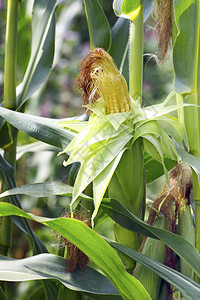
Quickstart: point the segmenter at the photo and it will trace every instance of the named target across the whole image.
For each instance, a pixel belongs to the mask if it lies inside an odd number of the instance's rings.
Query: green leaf
[[[45,246],[39,239],[32,230],[30,226],[30,225],[26,219],[13,216],[12,221],[31,238],[31,243],[33,251],[36,254],[44,252],[48,252]],[[7,189],[11,189],[16,187],[15,177],[13,168],[7,163],[1,155],[0,156],[0,172],[3,176],[5,184]],[[15,195],[16,196],[9,195],[8,199],[10,203],[17,206],[17,207],[21,208],[21,205],[19,196]]]
[[[102,148],[88,154],[84,159],[84,163],[81,164],[81,167],[77,176],[73,194],[73,201],[77,199],[77,198],[90,183],[95,180],[98,175],[106,168],[121,151],[128,142],[132,137],[131,135],[126,133],[127,134],[122,134],[120,135],[121,139],[111,140],[110,143],[105,144]],[[102,165],[102,161],[104,162]]]
[[[145,182],[148,183],[149,183],[155,180],[164,174],[164,172],[163,165],[159,162],[151,157],[149,154],[145,153],[144,159],[145,173]],[[168,171],[172,169],[177,163],[177,162],[166,157],[164,157],[164,163]]]
[[[42,254],[23,259],[15,259],[6,257],[0,255],[0,280],[5,281],[14,281],[12,282],[21,281],[37,280],[46,279],[51,279],[53,278],[58,280],[65,286],[70,289],[82,292],[90,293],[95,294],[99,294],[103,296],[109,294],[118,294],[118,292],[107,278],[95,270],[89,267],[76,270],[71,273],[65,273],[65,259],[59,256],[54,255],[50,254]],[[118,298],[122,298],[119,295]]]
[[[166,167],[164,163],[164,158],[161,146],[159,140],[157,139],[152,135],[149,135],[147,134],[143,136],[143,143],[145,152],[146,152],[152,157],[160,163],[162,164],[165,176],[168,186],[170,186],[170,182],[168,173]]]
[[[7,196],[19,194],[22,195],[26,195],[34,197],[47,197],[55,195],[72,196],[73,191],[73,187],[63,183],[57,182],[45,182],[41,183],[37,183],[25,185],[18,187],[13,188],[5,192],[0,194],[0,198]],[[81,198],[84,199],[89,199],[93,199],[88,196],[83,194],[81,194]]]
[[[175,252],[199,275],[200,273],[200,256],[196,248],[195,248],[188,242],[180,236],[159,228],[154,227],[147,224],[134,215],[123,206],[117,201],[113,199],[102,199],[102,207],[107,214],[117,223],[123,227],[130,230],[146,236],[159,239],[172,249]]]
[[[182,160],[189,164],[196,174],[200,185],[200,158],[193,155],[185,151],[179,144],[175,143],[175,144],[177,151],[181,157]]]
[[[56,20],[56,24],[55,45],[55,53],[53,63],[53,67],[55,67],[61,60],[63,53],[63,46],[66,39],[66,32],[67,32],[72,29],[73,23],[77,16],[82,12],[83,8],[82,1],[76,0],[69,3],[63,3],[62,7],[59,11],[59,14]]]
[[[191,93],[195,88],[196,83],[198,79],[198,67],[197,69],[199,58],[199,45],[200,23],[198,1],[193,0],[184,1],[178,0],[174,2],[175,8],[175,16],[176,22],[178,29],[178,33],[177,37],[175,41],[173,52],[173,58],[175,73],[175,88],[178,93]]]
[[[13,131],[10,125],[8,124],[10,123],[5,122],[1,128],[0,129],[0,138],[1,136],[0,143],[0,148],[5,149],[10,146],[13,142],[13,136],[12,131]]]
[[[114,241],[112,241],[106,238],[106,241],[114,248],[123,253],[127,255],[131,258],[137,261],[146,267],[151,270],[178,289],[187,300],[191,299],[195,300],[199,298],[200,292],[200,285],[198,284],[194,281],[180,273],[151,258],[133,250],[129,248]]]
[[[52,66],[54,54],[55,27],[55,18],[54,13],[56,6],[62,1],[58,0],[35,0],[33,8],[32,25],[32,32],[31,55],[30,60],[25,74],[22,83],[18,86],[17,91],[17,96],[18,108],[22,106],[42,84],[47,78]]]
[[[75,136],[75,134],[71,132],[61,128],[56,125],[56,122],[59,120],[54,119],[39,117],[17,112],[7,109],[0,107],[0,116],[2,117],[15,127],[20,130],[33,137],[39,140],[56,147],[63,149],[68,145]]]
[[[183,143],[188,148],[189,148],[188,139],[186,131],[183,125],[180,123],[174,120],[167,118],[161,117],[161,119],[157,118],[157,123],[158,121],[159,126],[161,126],[168,135],[172,137],[175,141],[181,145]]]
[[[110,54],[113,58],[118,69],[122,72],[123,68],[126,56],[128,51],[129,37],[129,22],[128,20],[123,18],[119,18],[112,29],[112,43],[110,51]],[[119,46],[120,44],[120,48]]]
[[[96,115],[90,117],[88,124],[74,139],[66,149],[59,154],[66,153],[70,155],[69,159],[63,164],[66,166],[75,162],[80,162],[81,164],[80,170],[79,170],[74,187],[72,203],[74,208],[76,202],[75,202],[78,197],[89,184],[102,172],[114,159],[121,151],[132,137],[132,133],[133,129],[129,126],[119,123],[119,122],[124,120],[124,113],[119,113],[108,121],[108,117],[100,117]],[[116,130],[113,125],[114,121],[119,128]],[[101,200],[95,200],[96,203]],[[67,121],[66,124],[67,127]]]
[[[73,243],[77,247],[82,251],[101,269],[110,280],[120,293],[124,299],[150,299],[149,295],[140,283],[140,282],[128,273],[126,271],[120,259],[114,250],[95,232],[82,222],[76,219],[68,218],[62,218],[52,219],[39,217],[32,214],[28,214],[19,208],[8,203],[4,203],[0,202],[0,216],[7,216],[14,215],[27,218],[41,223],[60,233],[64,237]]]
[[[144,0],[144,4],[143,15],[143,22],[145,22],[151,14],[153,10],[154,6],[154,4],[155,0]]]
[[[7,300],[7,298],[1,287],[0,288],[0,299],[3,300]]]
[[[112,177],[118,165],[123,154],[126,149],[123,149],[107,166],[95,179],[93,182],[93,191],[94,203],[95,209],[92,216],[92,221],[93,221],[97,213],[101,203],[101,201],[104,195]]]
[[[139,137],[146,137],[147,135],[150,136],[150,135],[156,139],[158,145],[159,143],[162,150],[162,155],[165,154],[170,158],[175,160],[177,159],[177,155],[175,147],[171,139],[166,133],[158,124],[156,121],[152,120],[145,122],[140,126],[138,126],[135,132],[134,138],[133,141],[134,141]],[[160,155],[161,157],[161,152]]]
[[[128,0],[114,0],[113,3],[113,8],[116,15],[120,17],[129,18],[132,22],[137,15],[139,8],[140,10],[141,4],[141,0],[134,0],[136,1]]]
[[[17,148],[17,152],[16,159],[18,160],[25,154],[29,152],[35,152],[50,151],[54,151],[58,153],[60,150],[59,148],[52,146],[42,142],[36,142],[25,145],[19,146]]]
[[[98,1],[99,0],[84,0],[85,9],[88,26],[90,39],[90,46],[91,50],[98,47],[104,48],[107,51],[109,51],[111,44],[111,36],[109,24],[102,8]]]
[[[133,1],[129,0],[124,0],[122,6],[122,12],[127,15],[129,15],[133,13],[141,4],[141,0],[137,0]]]

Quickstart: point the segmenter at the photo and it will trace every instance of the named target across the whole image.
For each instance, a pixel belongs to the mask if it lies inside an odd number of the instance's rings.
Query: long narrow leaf
[[[49,227],[59,233],[64,237],[69,240],[82,251],[103,271],[120,293],[124,299],[150,299],[150,297],[142,285],[134,277],[127,273],[120,259],[114,250],[95,232],[82,222],[76,219],[68,218],[60,218],[54,219],[44,218],[28,214],[19,208],[8,203],[0,203],[0,215],[3,216],[15,215],[26,218],[34,220]]]
[[[111,36],[109,24],[102,8],[98,1],[99,0],[84,0],[85,9],[88,26],[90,38],[90,42],[91,50],[98,47],[104,48],[107,52],[110,48],[111,42]]]
[[[33,248],[33,252],[36,254],[46,252],[48,252],[45,246],[39,239],[32,230],[29,223],[28,223],[27,219],[14,216],[12,216],[12,219],[15,224],[22,230],[31,237],[32,246]],[[4,178],[5,184],[7,189],[11,189],[16,187],[14,172],[13,168],[7,163],[1,155],[0,156],[0,171],[2,174]],[[9,202],[14,205],[20,208],[21,208],[21,204],[20,199],[18,195],[10,195],[8,198]]]
[[[73,191],[73,187],[63,183],[57,182],[44,182],[42,183],[35,183],[13,188],[1,194],[0,193],[0,198],[6,197],[7,196],[19,194],[22,195],[27,195],[35,197],[46,197],[56,195],[61,195],[70,196],[71,198]],[[81,194],[81,198],[84,199],[89,199],[93,199],[88,196],[83,194]]]
[[[119,18],[112,29],[112,43],[110,51],[110,53],[114,60],[116,65],[120,71],[123,70],[123,67],[126,55],[128,50],[129,38],[129,22],[128,20],[123,18]],[[119,46],[120,44],[120,48]]]
[[[34,0],[32,23],[32,36],[31,55],[29,63],[25,74],[22,83],[18,86],[17,90],[17,94],[18,108],[37,90],[46,79],[51,69],[53,61],[54,53],[55,26],[55,21],[54,12],[57,5],[63,1],[59,0]]]
[[[0,116],[2,117],[16,128],[37,139],[53,146],[63,149],[68,145],[75,136],[75,134],[71,132],[61,128],[56,125],[56,122],[59,120],[54,119],[39,117],[17,112],[7,109],[0,107]]]
[[[160,239],[170,247],[180,256],[198,273],[200,272],[200,258],[198,253],[194,247],[183,238],[177,235],[171,233],[162,229],[156,228],[149,225],[142,221],[131,213],[123,206],[117,201],[112,199],[102,199],[102,207],[105,211],[109,215],[118,223],[122,226],[128,229],[136,232],[140,234],[154,238]],[[12,189],[0,195],[3,196],[16,194],[16,193],[29,195],[31,196],[36,195],[40,197],[52,195],[65,195],[72,196],[72,192],[73,188],[65,184],[53,182],[44,183],[28,185]],[[81,197],[87,200],[91,201],[92,199],[87,196],[82,194]]]
[[[108,239],[105,240],[112,246],[112,247],[125,254],[137,261],[154,272],[168,282],[178,289],[186,299],[190,299],[197,300],[200,294],[200,285],[198,284],[194,281],[180,273],[162,264],[151,258],[133,250],[129,248],[114,241],[112,241]]]
[[[17,154],[16,159],[19,160],[25,153],[32,152],[52,151],[55,151],[57,154],[60,150],[60,149],[56,147],[49,145],[45,143],[39,142],[35,142],[26,145],[18,146],[17,149]]]
[[[113,199],[102,199],[102,207],[107,214],[116,222],[125,228],[143,235],[152,237],[153,238],[157,238],[164,242],[168,246],[175,252],[200,276],[200,256],[196,248],[195,248],[188,242],[180,236],[167,231],[163,229],[157,228],[149,225],[144,222],[127,210],[122,204],[117,201]]]
[[[55,255],[49,254],[42,254],[23,259],[16,259],[10,258],[0,255],[0,280],[5,281],[24,281],[44,279],[51,279],[53,278],[57,279],[68,288],[77,291],[95,294],[105,295],[110,294],[118,294],[118,299],[121,298],[117,291],[108,279],[104,276],[90,267],[78,269],[71,273],[65,273],[65,259],[61,257]]]

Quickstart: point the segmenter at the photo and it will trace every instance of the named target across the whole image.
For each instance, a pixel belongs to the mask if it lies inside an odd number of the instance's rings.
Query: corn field
[[[200,299],[200,99],[199,61],[200,55],[200,2],[196,0],[82,0],[71,1],[53,0],[32,0],[32,7],[27,0],[9,0],[1,2],[5,9],[5,39],[0,39],[5,48],[3,55],[3,88],[0,97],[0,300],[42,299],[53,300],[125,299],[129,300]],[[157,45],[156,53],[148,56],[159,63],[152,68],[159,68],[170,65],[172,72],[170,90],[166,97],[152,104],[145,103],[144,67],[146,38],[145,32],[146,24],[153,26]],[[35,107],[45,112],[50,108],[42,104],[45,97],[46,86],[51,82],[53,93],[62,80],[65,64],[78,70],[79,74],[73,79],[75,72],[70,68],[67,88],[63,102],[72,102],[71,80],[77,87],[75,99],[81,104],[76,114],[61,111],[61,117],[46,116],[36,112]],[[71,30],[74,17],[83,22],[77,21],[80,32],[85,25],[89,39],[87,51],[78,45],[74,54],[70,34],[77,41]],[[35,175],[36,166],[39,170],[35,180],[27,180],[31,167]],[[109,2],[112,6],[113,20],[104,9]],[[57,92],[52,106],[57,107]],[[67,29],[69,40],[64,43]]]

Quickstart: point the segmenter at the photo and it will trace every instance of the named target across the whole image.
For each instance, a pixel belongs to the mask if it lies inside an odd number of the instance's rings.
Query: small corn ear
[[[150,295],[152,299],[152,300],[156,300],[158,298],[159,290],[160,292],[161,279],[159,276],[152,271],[138,263],[137,263],[133,274],[144,286]],[[148,237],[145,243],[141,252],[141,253],[154,259],[160,262],[160,263],[164,263],[165,257],[165,244],[162,242],[158,240],[151,238]],[[155,226],[159,228],[165,228],[165,220],[164,216],[160,216],[156,218],[156,219],[153,226]]]

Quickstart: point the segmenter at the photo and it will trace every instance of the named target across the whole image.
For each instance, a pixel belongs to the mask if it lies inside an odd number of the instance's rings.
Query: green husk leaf
[[[109,184],[115,170],[116,169],[123,154],[126,149],[124,149],[110,162],[112,163],[108,164],[106,168],[97,176],[93,182],[93,193],[95,209],[92,216],[92,221],[93,221],[97,213],[101,203],[101,201]]]

